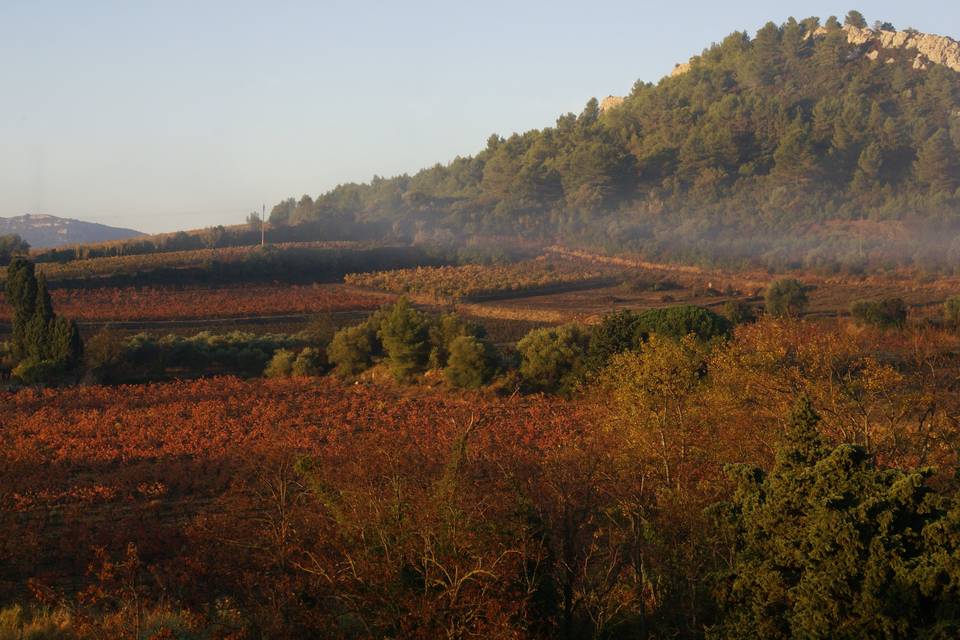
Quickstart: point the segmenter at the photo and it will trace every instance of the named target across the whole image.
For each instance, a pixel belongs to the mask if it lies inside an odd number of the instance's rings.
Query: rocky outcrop
[[[882,50],[904,50],[916,52],[912,65],[915,70],[927,70],[931,64],[941,65],[960,73],[960,42],[949,37],[922,33],[911,30],[901,31],[877,30],[843,25],[849,43],[859,47],[865,56],[871,60],[879,60]],[[690,71],[691,62],[677,64],[672,72],[671,77]],[[827,29],[821,26],[806,37],[820,38],[827,33]],[[884,63],[889,64],[895,60],[889,56],[884,56]]]
[[[599,105],[600,112],[605,112],[611,109],[615,108],[619,106],[623,103],[625,99],[624,97],[609,95],[602,100]]]
[[[949,37],[922,33],[910,30],[904,31],[875,30],[844,25],[843,29],[846,33],[848,42],[869,51],[865,54],[872,60],[878,59],[880,50],[898,50],[917,51],[913,63],[913,69],[926,70],[932,64],[942,65],[960,73],[960,43]],[[821,27],[814,35],[822,34],[825,30]]]
[[[684,63],[677,63],[669,76],[673,77],[684,74],[689,71],[692,65],[693,57],[690,62]]]

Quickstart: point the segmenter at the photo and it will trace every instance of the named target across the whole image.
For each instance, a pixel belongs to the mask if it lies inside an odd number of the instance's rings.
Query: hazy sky
[[[561,112],[579,111],[589,97],[627,93],[635,80],[656,81],[682,61],[735,29],[754,31],[768,20],[845,14],[851,6],[818,1],[685,2],[449,0],[445,1],[181,2],[0,0],[0,217],[39,212],[80,218],[153,232],[239,222],[263,202],[269,208],[283,197],[320,193],[340,183],[407,172],[481,150],[488,135],[550,126]],[[960,38],[960,2],[899,0],[854,4],[869,20],[887,19],[897,25]]]

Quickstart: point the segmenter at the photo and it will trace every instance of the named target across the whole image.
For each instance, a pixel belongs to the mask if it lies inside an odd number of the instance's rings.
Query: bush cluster
[[[855,321],[859,324],[885,328],[903,328],[907,319],[908,309],[902,298],[885,298],[880,300],[869,301],[865,300],[854,302],[851,306],[850,312]]]
[[[588,368],[595,371],[606,365],[612,356],[627,351],[637,349],[652,334],[677,339],[692,334],[703,341],[729,337],[733,326],[730,320],[708,309],[692,305],[680,305],[663,308],[646,310],[638,313],[627,310],[607,314],[591,332],[587,357]]]
[[[471,387],[479,386],[489,381],[496,369],[497,357],[482,328],[465,322],[453,313],[434,317],[414,308],[406,298],[401,298],[398,302],[381,308],[361,324],[344,328],[333,335],[328,352],[328,358],[337,374],[343,376],[355,376],[382,361],[397,381],[408,382],[416,376],[430,369],[444,370],[446,378],[453,386]]]
[[[805,310],[808,303],[807,289],[799,280],[786,278],[775,281],[768,286],[765,296],[765,304],[767,313],[776,318],[795,317],[800,315]]]

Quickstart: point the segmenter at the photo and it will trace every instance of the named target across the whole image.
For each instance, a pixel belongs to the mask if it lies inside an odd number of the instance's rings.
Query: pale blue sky
[[[626,93],[637,79],[655,82],[679,62],[736,29],[754,31],[768,20],[837,15],[857,7],[869,20],[886,19],[897,25],[960,38],[960,4],[941,0],[862,2],[847,5],[819,1],[715,2],[538,1],[274,2],[141,2],[0,0],[0,217],[36,212],[86,219],[153,232],[237,222],[263,201],[269,207],[285,196],[315,195],[342,182],[407,172],[482,149],[488,135],[549,126],[561,112],[579,111],[589,97]]]

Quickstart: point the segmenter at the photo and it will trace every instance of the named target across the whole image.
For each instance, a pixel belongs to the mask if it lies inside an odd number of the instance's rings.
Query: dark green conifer
[[[24,257],[16,256],[11,261],[7,268],[6,289],[7,300],[13,310],[12,319],[12,331],[11,348],[15,362],[27,356],[27,332],[29,324],[34,315],[37,295],[37,283],[32,262]]]
[[[904,472],[879,467],[864,448],[848,444],[828,449],[818,431],[819,417],[805,397],[796,405],[770,474],[742,465],[729,469],[738,484],[732,501],[714,507],[719,541],[730,546],[733,559],[729,570],[717,581],[719,623],[708,632],[708,638],[870,638],[956,637],[960,613],[956,606],[960,520],[955,503],[925,485],[926,471]]]
[[[59,371],[76,367],[80,362],[83,350],[82,341],[76,323],[55,315],[44,273],[36,274],[33,263],[25,258],[18,256],[12,260],[7,272],[6,289],[7,300],[13,309],[11,350],[15,364],[22,365],[21,372],[29,382],[40,382]]]

